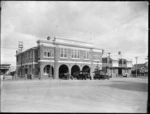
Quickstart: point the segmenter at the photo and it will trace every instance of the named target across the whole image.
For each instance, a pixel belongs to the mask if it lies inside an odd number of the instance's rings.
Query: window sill
[[[53,57],[42,57],[45,58],[55,58]]]
[[[89,59],[82,59],[85,60],[91,60]]]
[[[68,57],[60,57],[60,59],[68,59]]]
[[[80,58],[72,58],[70,59],[76,60],[80,60]]]
[[[95,61],[100,62],[100,60],[92,60]]]

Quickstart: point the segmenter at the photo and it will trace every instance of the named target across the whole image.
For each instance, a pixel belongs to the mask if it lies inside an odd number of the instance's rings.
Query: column
[[[91,52],[90,55],[91,58],[90,59],[91,64],[90,75],[92,79],[93,79],[93,77],[94,73],[93,75],[94,70],[93,59],[93,52],[91,48],[90,51]]]
[[[42,79],[43,71],[43,67],[41,62],[40,65],[40,74],[39,79]]]
[[[54,78],[52,76],[52,66],[50,64],[50,72],[49,70],[50,79]]]
[[[69,73],[71,76],[71,66],[69,64]]]
[[[54,48],[54,79],[58,79],[59,78],[58,74],[59,75],[58,71],[59,73],[59,68],[57,67],[59,67],[58,63],[59,53],[59,47],[58,49],[57,44]]]

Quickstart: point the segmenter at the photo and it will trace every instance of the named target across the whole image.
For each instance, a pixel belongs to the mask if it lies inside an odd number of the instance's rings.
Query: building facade
[[[106,73],[111,77],[120,77],[125,76],[130,77],[131,75],[132,61],[126,60],[128,59],[120,58],[106,57],[102,58],[102,60],[103,68],[102,68],[105,72]]]
[[[0,74],[5,74],[9,71],[10,67],[11,64],[0,64]]]
[[[17,68],[17,72],[18,76],[23,76],[26,74],[32,74],[32,78],[40,78],[38,79],[51,78],[58,79],[60,78],[60,74],[64,73],[68,73],[72,76],[74,72],[87,70],[88,68],[88,71],[93,78],[93,73],[96,66],[99,66],[100,69],[102,69],[102,58],[103,50],[98,48],[94,48],[93,44],[92,43],[77,41],[56,37],[52,40],[53,39],[43,40],[38,40],[37,42],[37,46],[29,49],[23,52],[18,53],[16,54]]]
[[[148,76],[148,62],[144,62],[146,63],[138,64],[133,65],[132,70],[132,75],[134,76],[138,75],[139,76]]]

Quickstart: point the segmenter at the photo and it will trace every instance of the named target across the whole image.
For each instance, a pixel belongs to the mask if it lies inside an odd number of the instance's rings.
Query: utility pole
[[[22,55],[23,43],[22,41],[19,41],[18,50],[20,54],[21,59],[20,57],[21,63],[20,61],[21,67],[21,77],[22,75]]]
[[[108,63],[109,72],[110,74],[110,55],[111,53],[109,51],[108,55],[109,53],[109,62],[108,60],[109,65]]]
[[[32,49],[32,78],[31,76],[32,80],[34,76],[34,66],[33,68],[34,63],[33,65],[35,54],[34,53],[34,49]]]
[[[137,61],[138,57],[135,57],[136,61],[136,78],[137,76]]]

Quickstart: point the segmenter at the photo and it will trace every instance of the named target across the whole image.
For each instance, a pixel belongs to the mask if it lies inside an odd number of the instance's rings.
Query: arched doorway
[[[71,74],[74,78],[75,76],[74,77],[75,73],[79,73],[80,71],[80,70],[79,66],[75,65],[73,67],[72,65]]]
[[[82,68],[82,71],[86,71],[86,72],[90,73],[90,67],[86,65]]]
[[[54,75],[54,68],[50,65],[46,65],[44,68],[44,75],[47,75],[48,77],[52,77],[53,79]]]
[[[63,64],[63,66],[62,64],[59,68],[59,77],[60,79],[64,78],[64,73],[68,73],[69,71],[69,70],[68,66]]]

